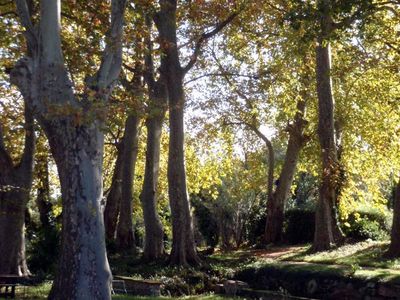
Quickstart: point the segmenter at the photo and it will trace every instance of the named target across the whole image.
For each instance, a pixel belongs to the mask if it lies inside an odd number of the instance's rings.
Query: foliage
[[[374,240],[384,240],[388,239],[392,223],[392,215],[389,211],[385,210],[380,210],[375,208],[365,207],[360,207],[360,208],[350,213],[346,223],[344,223],[344,231],[347,237],[351,238],[358,241],[369,239]]]

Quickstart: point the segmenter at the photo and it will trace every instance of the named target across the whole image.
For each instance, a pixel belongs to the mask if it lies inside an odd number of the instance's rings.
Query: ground
[[[400,282],[400,260],[386,260],[383,255],[388,246],[387,242],[366,241],[340,247],[331,251],[316,253],[309,253],[310,245],[271,247],[262,250],[250,249],[244,249],[227,253],[217,251],[216,253],[210,256],[204,256],[204,266],[194,269],[170,268],[166,262],[161,261],[156,264],[144,264],[140,260],[129,257],[120,257],[116,256],[109,258],[113,274],[129,276],[137,278],[162,280],[165,284],[165,289],[172,295],[203,294],[199,296],[195,296],[180,299],[204,299],[215,300],[228,299],[213,295],[204,295],[209,292],[212,285],[227,278],[234,278],[236,273],[245,269],[271,267],[278,268],[287,272],[312,272],[318,275],[331,275],[387,282]],[[26,297],[20,299],[44,299],[50,288],[50,282],[28,289]],[[150,298],[116,296],[112,299],[126,300],[140,299],[145,300]]]

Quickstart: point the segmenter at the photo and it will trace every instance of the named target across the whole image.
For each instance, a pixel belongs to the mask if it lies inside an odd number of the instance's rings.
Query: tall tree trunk
[[[139,126],[139,118],[132,114],[127,117],[123,141],[124,146],[123,149],[122,183],[122,185],[119,218],[117,229],[117,238],[116,240],[118,251],[133,251],[135,247],[135,242],[132,219],[133,215],[133,183],[138,150]]]
[[[142,192],[140,197],[142,205],[145,229],[145,234],[144,251],[143,255],[146,260],[151,261],[161,257],[164,253],[163,239],[164,235],[162,225],[157,212],[157,188],[159,172],[160,149],[162,129],[164,114],[157,116],[151,116],[151,112],[146,122],[147,132],[146,165],[145,166],[145,172]]]
[[[332,21],[330,17],[330,0],[320,0],[321,16],[321,31],[316,49],[316,69],[319,117],[318,130],[318,134],[321,147],[322,172],[320,189],[319,190],[319,198],[316,209],[315,232],[313,246],[314,251],[328,250],[334,246],[336,242],[341,236],[340,230],[336,218],[336,180],[339,170],[339,163],[338,163],[334,129],[334,102],[332,90],[331,75],[331,57],[329,40],[332,29]]]
[[[147,134],[146,157],[145,171],[142,192],[140,197],[143,211],[145,230],[144,251],[143,256],[145,260],[152,261],[157,259],[164,255],[164,234],[162,225],[157,210],[157,199],[158,193],[157,189],[159,174],[160,148],[161,144],[162,128],[168,104],[168,93],[165,82],[164,76],[160,73],[160,77],[156,82],[155,75],[153,57],[153,44],[150,34],[153,23],[150,15],[145,15],[145,21],[148,31],[145,37],[145,43],[147,50],[145,57],[145,66],[144,79],[147,85],[149,102],[146,122]]]
[[[63,211],[61,255],[58,267],[58,272],[48,299],[108,299],[110,294],[110,286],[111,274],[106,256],[104,235],[103,216],[101,210],[100,203],[102,196],[102,181],[103,135],[100,124],[96,123],[89,126],[73,126],[70,121],[63,123],[52,124],[45,127],[53,156],[56,162],[60,179],[63,202],[62,207]]]
[[[176,10],[177,2],[173,0],[160,0],[160,11],[155,18],[155,22],[158,29],[161,42],[161,49],[163,52],[161,64],[161,71],[166,80],[169,100],[169,117],[170,135],[168,165],[168,175],[169,197],[171,210],[172,220],[173,239],[170,260],[172,264],[181,265],[196,265],[200,263],[196,248],[193,231],[193,227],[189,201],[186,183],[186,174],[184,160],[184,114],[185,98],[183,86],[183,82],[184,72],[180,64],[177,45],[176,24]]]
[[[110,283],[111,275],[106,255],[103,217],[100,205],[102,194],[102,165],[104,138],[102,130],[104,123],[101,104],[106,105],[120,71],[122,59],[122,40],[123,22],[126,0],[111,0],[111,21],[100,66],[95,76],[87,78],[87,90],[94,94],[94,99],[87,94],[82,97],[76,97],[66,69],[62,52],[60,30],[61,0],[41,0],[40,5],[40,23],[38,27],[34,26],[25,0],[17,0],[16,4],[21,23],[25,28],[25,35],[30,51],[28,55],[18,61],[11,73],[13,83],[17,85],[23,94],[30,95],[36,116],[48,138],[51,151],[56,162],[60,179],[63,204],[62,243],[59,265],[49,298],[58,300],[71,299],[111,299]]]
[[[33,159],[35,148],[35,139],[33,115],[28,104],[28,100],[25,96],[25,144],[23,154],[19,164],[14,165],[4,145],[1,124],[0,125],[0,228],[0,274],[23,275],[29,275],[29,271],[27,266],[25,252],[25,235],[24,231],[26,210],[32,183],[33,171]]]
[[[391,233],[391,242],[388,250],[386,254],[385,255],[392,258],[396,257],[400,257],[400,179],[399,179],[396,190],[395,195],[394,202],[393,217],[393,221]]]
[[[186,184],[186,175],[184,161],[184,95],[182,82],[182,78],[178,78],[172,76],[168,79],[169,101],[170,141],[169,146],[168,169],[168,174],[169,194],[172,218],[173,232],[173,240],[171,254],[171,263],[179,265],[197,265],[200,261],[197,254],[193,231],[193,226]]]
[[[116,231],[118,220],[119,210],[121,201],[122,193],[122,167],[124,162],[123,159],[123,139],[117,146],[117,158],[115,163],[111,186],[107,196],[106,205],[104,211],[104,217],[106,240],[109,241],[113,241],[116,237]]]

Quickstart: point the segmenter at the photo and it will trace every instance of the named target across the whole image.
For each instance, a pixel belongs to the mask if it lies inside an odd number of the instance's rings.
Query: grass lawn
[[[210,294],[205,294],[205,295],[178,297],[174,298],[170,297],[141,297],[137,296],[117,295],[113,295],[112,298],[114,300],[154,300],[158,299],[163,300],[171,299],[192,300],[227,300],[234,299],[239,300],[242,298],[233,298]],[[25,290],[21,289],[17,289],[16,299],[27,300],[46,300],[51,287],[51,282],[46,282],[38,286],[33,286],[25,288]]]
[[[217,300],[230,299],[215,295],[204,295],[207,290],[206,283],[211,281],[215,283],[234,276],[236,272],[250,268],[274,268],[297,274],[304,272],[310,272],[322,275],[330,275],[352,277],[400,283],[400,260],[387,260],[382,256],[388,246],[387,242],[366,241],[358,243],[346,245],[330,251],[315,253],[309,253],[310,245],[271,247],[259,250],[249,249],[235,251],[227,253],[217,252],[213,255],[204,257],[204,266],[193,269],[183,269],[171,267],[164,261],[152,264],[144,264],[138,259],[127,257],[110,257],[110,264],[114,274],[146,279],[162,280],[165,284],[168,291],[175,295],[203,294],[199,296],[183,297],[174,299],[202,299]],[[39,286],[26,288],[25,297],[22,290],[18,290],[18,299],[46,299],[52,283],[48,282]],[[155,298],[118,296],[114,296],[113,299],[126,300],[140,299],[145,300]],[[157,299],[171,299],[166,296]]]

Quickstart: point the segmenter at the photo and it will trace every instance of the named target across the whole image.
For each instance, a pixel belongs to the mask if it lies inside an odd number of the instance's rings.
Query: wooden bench
[[[30,282],[30,278],[28,276],[24,276],[5,274],[0,274],[0,298],[15,298],[16,290],[17,287],[24,287]]]
[[[145,280],[135,279],[130,277],[120,276],[115,276],[114,278],[119,281],[123,281],[125,286],[126,292],[129,294],[137,295],[142,296],[155,296],[157,297],[161,295],[161,287],[162,283],[158,281],[150,280]]]
[[[111,288],[112,294],[127,294],[126,286],[125,285],[125,281],[123,280],[112,280],[112,290]]]
[[[18,286],[18,284],[4,283],[0,283],[0,298],[10,298],[14,299],[15,298],[15,294],[16,286]]]

